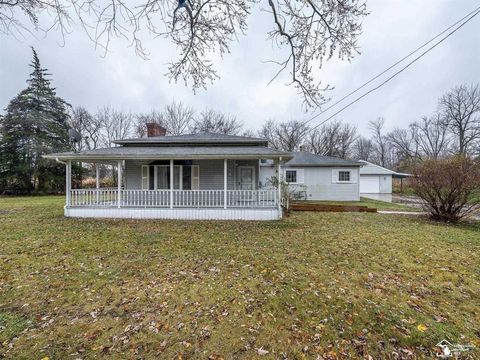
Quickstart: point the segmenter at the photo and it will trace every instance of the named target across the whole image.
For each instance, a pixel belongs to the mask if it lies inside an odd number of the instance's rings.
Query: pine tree
[[[62,190],[64,185],[63,179],[64,167],[42,158],[43,154],[64,151],[69,149],[68,132],[68,103],[56,95],[55,89],[51,85],[47,70],[41,67],[36,51],[32,47],[33,55],[33,60],[30,65],[33,69],[27,82],[28,86],[15,97],[9,104],[4,115],[0,120],[0,192],[21,193],[31,193],[32,191],[49,192]]]

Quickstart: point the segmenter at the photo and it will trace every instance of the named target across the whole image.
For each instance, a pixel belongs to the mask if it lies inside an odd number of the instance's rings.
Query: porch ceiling
[[[232,146],[224,147],[220,146],[202,147],[189,147],[181,146],[179,147],[116,147],[88,150],[76,153],[72,152],[58,153],[50,154],[44,156],[45,158],[63,160],[90,161],[123,160],[129,159],[148,160],[191,159],[277,159],[290,160],[293,156],[289,153],[276,150],[267,147],[257,146]]]

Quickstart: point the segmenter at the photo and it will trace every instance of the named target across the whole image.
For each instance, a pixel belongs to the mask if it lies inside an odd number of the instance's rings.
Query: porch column
[[[280,157],[277,163],[278,184],[278,208],[280,212],[281,210],[281,183],[282,179],[281,172],[281,162],[282,158]]]
[[[173,209],[173,200],[174,176],[174,160],[170,160],[170,208]]]
[[[117,168],[117,205],[119,209],[121,206],[121,188],[122,180],[121,182],[122,172],[122,162],[120,161],[118,161]]]
[[[98,163],[95,163],[96,181],[96,199],[97,205],[99,202],[99,197],[100,179],[100,171]]]
[[[227,159],[224,159],[224,209],[227,209]]]
[[[66,166],[66,206],[67,208],[70,207],[71,203],[71,178],[72,170],[71,172],[72,167],[71,160],[68,160]]]

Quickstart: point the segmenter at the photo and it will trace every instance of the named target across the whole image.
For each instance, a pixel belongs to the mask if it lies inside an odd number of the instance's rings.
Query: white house
[[[334,157],[317,155],[307,152],[293,152],[293,159],[286,161],[282,167],[282,174],[286,182],[297,186],[301,198],[308,200],[354,201],[360,201],[359,178],[359,170],[363,163]],[[275,168],[273,162],[264,162],[260,164],[260,182],[262,185],[268,183],[268,179],[275,175]]]
[[[260,160],[267,159],[273,162],[279,172],[281,162],[292,158],[289,153],[268,148],[266,139],[207,133],[203,133],[175,136],[165,136],[165,129],[151,122],[148,126],[147,138],[126,139],[115,141],[118,146],[92,150],[51,154],[44,157],[59,161],[66,165],[66,197],[65,216],[76,217],[184,219],[261,220],[273,220],[281,218],[280,189],[259,187]],[[95,188],[81,189],[71,189],[71,174],[72,162],[89,162],[97,165],[97,182]],[[117,176],[118,182],[116,188],[100,188],[98,164],[112,164],[117,166]]]

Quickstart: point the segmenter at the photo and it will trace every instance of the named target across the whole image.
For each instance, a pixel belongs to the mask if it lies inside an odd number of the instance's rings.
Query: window
[[[339,171],[338,176],[338,181],[341,182],[350,182],[351,178],[350,175],[350,171]]]
[[[170,189],[170,165],[142,165],[142,189],[158,190],[162,189],[166,190]],[[192,166],[175,165],[173,175],[173,189],[190,189],[191,185],[191,170]],[[186,173],[182,174],[184,170]]]
[[[286,170],[285,173],[285,181],[288,183],[297,183],[297,171],[295,170]]]

